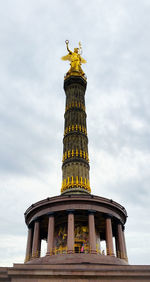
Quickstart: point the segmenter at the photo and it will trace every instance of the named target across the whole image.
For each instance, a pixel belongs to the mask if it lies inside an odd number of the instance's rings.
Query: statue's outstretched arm
[[[70,54],[72,54],[72,52],[69,48],[68,46],[69,42],[69,40],[67,40],[65,41],[67,49]]]

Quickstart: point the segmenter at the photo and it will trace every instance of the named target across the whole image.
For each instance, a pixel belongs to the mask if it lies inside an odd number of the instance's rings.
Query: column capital
[[[47,215],[49,217],[54,216],[56,214],[53,212],[48,212]]]
[[[34,224],[36,222],[40,222],[40,217],[37,217],[33,219]]]
[[[113,217],[113,215],[109,214],[105,214],[104,216],[107,220],[107,218],[112,219]]]
[[[120,225],[124,226],[123,222],[121,221],[122,220],[117,218],[116,220],[117,224],[121,224]]]
[[[74,214],[75,210],[73,209],[68,209],[67,212],[67,214]]]
[[[97,211],[90,209],[92,210],[88,210],[88,214],[90,215],[90,214],[94,215],[96,212]]]
[[[122,222],[118,219],[117,221],[117,225],[121,225],[122,229],[123,231],[125,227],[124,226]]]

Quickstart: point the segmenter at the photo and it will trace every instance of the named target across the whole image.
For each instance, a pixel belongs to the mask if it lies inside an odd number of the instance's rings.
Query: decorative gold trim
[[[65,128],[64,132],[64,136],[66,136],[66,134],[67,134],[74,131],[79,131],[85,134],[86,136],[87,134],[87,132],[86,127],[85,127],[82,125],[76,124],[72,124],[74,125],[71,125]]]
[[[36,258],[40,257],[40,251],[36,250],[38,251],[36,251],[32,254],[32,258]]]
[[[117,256],[118,258],[126,260],[128,263],[128,258],[124,252],[117,251]]]
[[[84,250],[83,251],[81,250],[82,248],[80,244],[80,243],[81,242],[77,243],[74,244],[73,253],[83,253],[88,254],[86,253],[91,253],[91,248],[88,246],[84,246]],[[65,254],[69,253],[68,252],[68,250],[67,246],[63,247],[61,246],[57,248],[56,247],[53,249],[51,254],[49,253],[46,254],[50,255]],[[99,247],[96,248],[96,252],[98,255],[102,255],[101,250],[100,251]],[[75,248],[78,247],[78,252],[75,251]],[[83,242],[83,240],[80,241]]]
[[[90,184],[89,179],[80,177],[80,180],[78,176],[76,176],[75,180],[73,176],[70,178],[69,176],[67,179],[63,179],[62,183],[61,192],[61,193],[68,189],[75,188],[75,187],[78,188],[78,187],[83,188],[89,192],[91,192]]]
[[[55,256],[57,254],[66,254],[67,252],[67,246],[64,247],[60,246],[59,248],[55,248],[54,251]]]
[[[67,105],[66,104],[65,112],[70,109],[73,108],[81,108],[84,112],[85,110],[85,106],[81,103],[77,101],[73,101],[73,102]]]
[[[24,263],[25,263],[31,260],[31,255],[29,256],[30,255],[26,256],[25,261],[24,259]]]
[[[73,150],[73,148],[71,151],[69,150],[64,153],[63,156],[62,162],[63,162],[67,159],[74,157],[79,157],[84,159],[88,161],[89,163],[89,160],[88,153],[84,151],[76,149],[77,150]]]
[[[85,73],[82,73],[78,71],[73,70],[68,72],[67,72],[65,76],[64,75],[64,79],[66,79],[70,77],[71,76],[78,76],[82,77],[85,81],[87,81],[87,77],[86,77]]]

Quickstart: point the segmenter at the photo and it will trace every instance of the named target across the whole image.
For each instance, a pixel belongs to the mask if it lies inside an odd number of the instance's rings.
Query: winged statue
[[[84,76],[85,75],[81,67],[82,64],[86,63],[86,60],[81,57],[82,51],[81,43],[79,41],[79,48],[74,48],[74,51],[72,51],[70,50],[68,44],[69,46],[69,41],[67,40],[65,41],[68,53],[67,55],[62,57],[61,59],[65,61],[67,60],[70,61],[70,68],[68,72],[67,71],[67,76],[70,75],[80,75]]]

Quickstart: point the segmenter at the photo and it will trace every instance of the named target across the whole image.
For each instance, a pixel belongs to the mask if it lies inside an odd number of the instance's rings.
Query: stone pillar
[[[94,215],[95,211],[89,211],[88,219],[89,225],[89,243],[90,253],[96,253],[96,239],[95,224],[95,220]]]
[[[68,210],[68,227],[67,242],[67,253],[74,253],[74,210]]]
[[[40,223],[38,219],[36,219],[34,225],[34,231],[33,238],[32,253],[32,257],[33,259],[36,258],[40,257],[40,246],[41,242],[40,237]]]
[[[102,254],[101,249],[101,241],[100,232],[99,235],[99,250],[100,254]]]
[[[125,255],[125,259],[128,263],[127,249],[126,248],[125,236],[124,232],[125,234],[125,226],[123,229],[123,235],[124,249]]]
[[[106,245],[107,255],[114,256],[114,253],[113,240],[112,227],[111,216],[108,215],[106,218]]]
[[[116,257],[120,258],[119,257],[119,247],[118,240],[118,236],[117,231],[115,235],[115,239],[116,253]]]
[[[32,245],[33,231],[31,227],[29,227],[28,230],[28,235],[27,242],[26,253],[25,262],[29,261],[31,259],[32,255]]]
[[[123,236],[122,224],[120,223],[118,223],[117,227],[118,235],[117,233],[118,239],[118,257],[122,259],[126,259],[125,250],[125,246]]]
[[[54,213],[48,213],[49,218],[48,223],[48,231],[47,246],[47,255],[51,255],[53,254],[54,242],[54,224],[55,222],[54,217]]]

